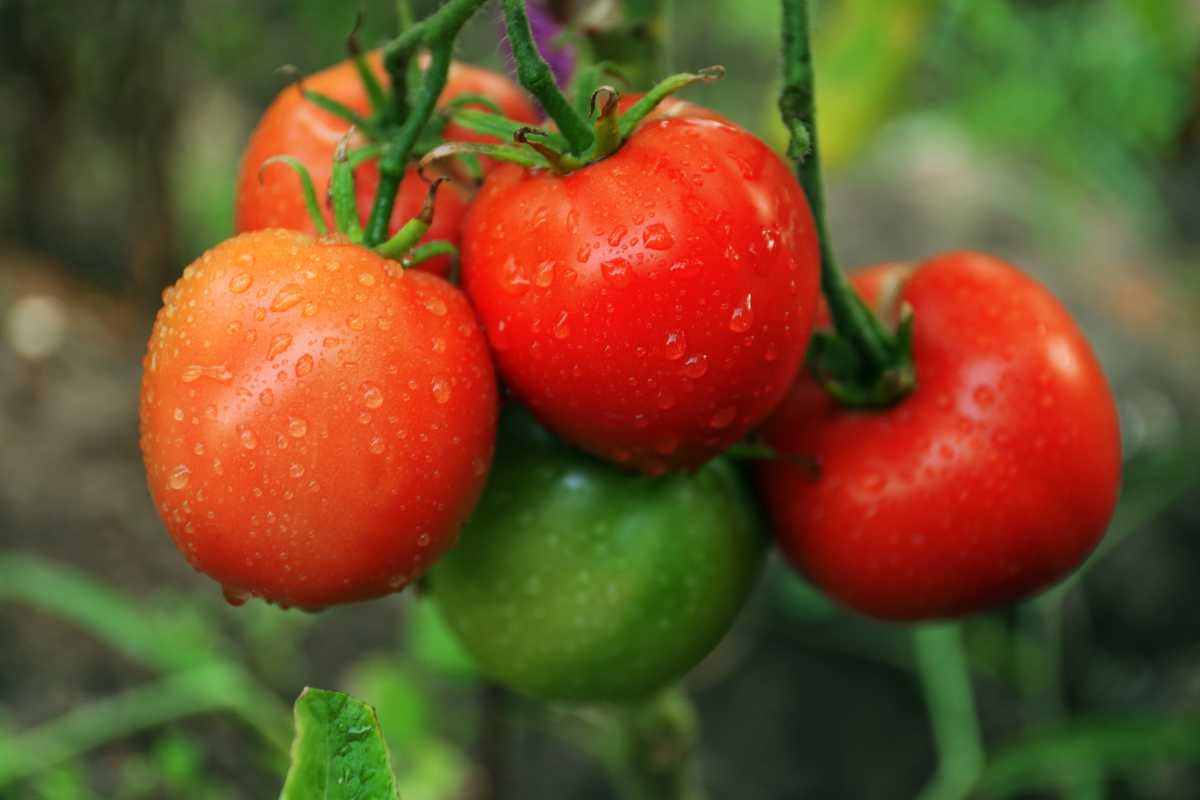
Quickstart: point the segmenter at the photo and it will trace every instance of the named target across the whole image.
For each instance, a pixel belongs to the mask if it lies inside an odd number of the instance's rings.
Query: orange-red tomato
[[[280,604],[313,608],[374,597],[402,589],[450,545],[483,489],[493,450],[498,401],[494,374],[482,334],[464,295],[438,276],[413,270],[405,272],[369,250],[333,237],[317,240],[300,233],[280,229],[243,234],[217,246],[187,268],[175,286],[166,290],[145,357],[140,409],[141,443],[152,497],[173,539],[192,565],[220,582],[234,601],[253,594]]]
[[[463,234],[463,282],[486,328],[503,380],[543,423],[569,442],[612,460],[651,473],[700,466],[761,422],[785,395],[802,360],[817,302],[818,246],[808,203],[786,164],[751,133],[706,115],[651,118],[613,155],[563,176],[502,164],[491,173],[468,215]]]
[[[298,178],[286,164],[272,164],[259,173],[261,164],[274,155],[290,155],[300,160],[309,170],[320,199],[325,198],[331,174],[334,151],[350,127],[346,121],[304,99],[295,85],[285,88],[270,105],[251,136],[242,161],[235,202],[235,229],[239,232],[277,227],[315,233],[304,203]],[[453,63],[441,100],[443,104],[463,94],[478,94],[488,97],[513,119],[534,123],[538,118],[536,109],[518,86],[502,75],[469,65]],[[345,61],[304,79],[305,88],[328,96],[365,115],[370,113],[369,99],[352,61]],[[422,241],[446,240],[457,245],[468,198],[459,187],[443,186],[435,203],[433,224]],[[410,168],[399,189],[390,225],[393,232],[421,210],[429,186]],[[378,163],[370,160],[355,171],[357,197],[361,220],[365,223],[379,183]],[[445,275],[450,268],[450,258],[441,256],[422,263],[421,268]],[[484,139],[452,125],[447,130],[446,137],[466,141]],[[383,81],[380,53],[373,51],[368,60]],[[332,230],[332,210],[323,202],[323,215]]]
[[[763,430],[769,444],[789,457],[759,467],[760,482],[781,546],[795,566],[831,596],[868,615],[895,620],[951,617],[1010,603],[1048,586],[1079,565],[1101,538],[1113,512],[1119,484],[1120,444],[1115,403],[1100,368],[1079,328],[1047,290],[1009,264],[979,253],[961,252],[941,256],[912,269],[897,264],[878,267],[855,276],[853,283],[869,304],[890,295],[889,307],[904,301],[915,311],[913,349],[918,383],[912,394],[887,411],[855,411],[839,407],[806,370]]]

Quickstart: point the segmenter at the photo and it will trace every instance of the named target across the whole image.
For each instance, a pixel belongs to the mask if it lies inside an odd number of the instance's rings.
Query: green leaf
[[[291,766],[279,800],[379,800],[398,797],[395,780],[380,724],[373,708],[347,695],[334,691],[306,688],[295,703],[296,735],[292,745]]]

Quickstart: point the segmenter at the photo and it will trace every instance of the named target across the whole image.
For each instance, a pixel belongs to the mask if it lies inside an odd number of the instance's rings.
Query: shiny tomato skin
[[[564,445],[513,403],[502,413],[496,465],[482,500],[457,543],[429,573],[430,592],[442,616],[485,675],[503,685],[540,698],[586,702],[612,701],[642,697],[678,680],[712,650],[729,628],[762,570],[766,542],[756,510],[737,472],[723,459],[714,459],[695,473],[649,477],[627,472]]]
[[[314,608],[371,598],[399,590],[449,546],[482,491],[493,450],[498,401],[494,374],[483,337],[463,294],[440,278],[420,271],[398,272],[394,263],[339,238],[316,239],[297,232],[278,229],[242,234],[212,249],[186,269],[181,279],[165,292],[145,356],[140,408],[141,445],[153,500],[174,541],[193,566],[221,583],[233,601],[255,595],[282,605]]]
[[[895,286],[914,312],[915,391],[896,406],[881,412],[847,410],[836,405],[805,370],[787,399],[762,429],[768,444],[802,462],[779,460],[760,466],[757,474],[780,544],[793,564],[829,595],[864,614],[892,621],[955,617],[1012,603],[1053,584],[1080,564],[1103,536],[1118,495],[1121,456],[1118,420],[1113,397],[1091,348],[1069,314],[1044,287],[1003,261],[979,253],[955,251],[911,268],[893,263],[854,276],[855,287],[872,304]]]
[[[273,164],[260,171],[262,163],[274,155],[291,155],[304,163],[312,176],[328,227],[333,230],[332,212],[325,200],[335,149],[349,128],[349,123],[304,99],[294,84],[279,93],[252,133],[242,160],[235,201],[235,230],[239,232],[278,227],[316,233],[306,210],[298,178],[286,164]],[[441,103],[467,93],[486,95],[516,120],[537,122],[537,111],[518,86],[502,75],[464,64],[453,63]],[[370,112],[370,102],[352,61],[345,61],[303,79],[305,88],[328,96],[367,116]],[[446,240],[456,244],[468,201],[462,189],[449,185],[441,187],[435,204],[433,225],[422,241]],[[411,168],[402,182],[389,226],[393,232],[421,210],[429,187]],[[355,171],[358,207],[363,224],[368,217],[380,179],[377,162],[371,160]],[[421,268],[443,275],[450,269],[451,258],[442,256],[421,263]],[[452,125],[446,131],[446,137],[470,142],[483,138]],[[383,81],[382,61],[377,50],[368,56],[373,68]]]
[[[711,119],[682,116],[644,123],[615,155],[563,176],[503,164],[488,177],[468,216],[463,235],[463,282],[486,328],[503,380],[542,422],[571,443],[616,462],[651,473],[694,468],[728,447],[763,419],[784,395],[802,360],[816,304],[819,250],[807,201],[786,165],[759,140],[736,126]]]

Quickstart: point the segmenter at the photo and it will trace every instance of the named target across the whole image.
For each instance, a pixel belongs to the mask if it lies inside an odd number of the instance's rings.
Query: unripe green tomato
[[[731,465],[716,459],[694,473],[650,478],[625,472],[561,444],[514,404],[503,413],[497,457],[485,494],[456,546],[435,566],[430,576],[432,595],[446,620],[487,677],[516,690],[548,699],[603,702],[644,696],[682,677],[714,647],[730,626],[753,585],[763,563],[765,540],[749,495]]]

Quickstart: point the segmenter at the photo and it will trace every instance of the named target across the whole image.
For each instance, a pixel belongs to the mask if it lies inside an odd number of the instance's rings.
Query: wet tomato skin
[[[318,240],[291,230],[245,233],[217,246],[187,268],[177,284],[166,291],[145,356],[140,408],[141,444],[152,497],[174,541],[193,566],[220,582],[234,602],[253,594],[283,605],[315,608],[396,592],[420,573],[451,543],[482,491],[492,454],[498,394],[484,339],[463,294],[440,278],[416,270],[404,272],[370,251],[333,238]]]
[[[299,180],[289,165],[273,164],[260,171],[263,162],[275,155],[288,154],[302,161],[311,173],[327,225],[333,230],[333,214],[325,200],[335,149],[350,127],[347,122],[304,99],[295,85],[285,88],[269,106],[251,136],[242,160],[235,201],[235,230],[239,232],[277,227],[316,233],[306,210]],[[512,118],[533,123],[538,119],[535,108],[519,87],[502,75],[460,63],[453,63],[442,98],[443,103],[466,93],[488,96]],[[367,116],[370,112],[369,99],[352,62],[345,61],[303,79],[306,89],[324,94]],[[446,240],[456,244],[469,199],[459,187],[443,185],[436,200],[433,225],[422,241]],[[390,223],[393,232],[421,210],[429,187],[411,168],[401,183]],[[357,200],[361,220],[365,225],[380,179],[376,161],[362,164],[355,172]],[[422,268],[445,276],[451,264],[449,257],[438,257],[422,263]],[[482,138],[451,124],[446,132],[447,138],[473,142]],[[378,50],[370,54],[371,65],[382,81],[383,71]]]
[[[466,219],[463,241],[463,283],[480,315],[505,382],[542,422],[568,441],[604,458],[651,473],[700,466],[758,424],[782,398],[802,359],[816,305],[818,250],[808,205],[787,166],[761,142],[736,126],[709,118],[678,116],[649,120],[615,155],[562,177],[503,164],[490,174]]]
[[[513,403],[501,415],[497,463],[486,492],[457,544],[428,574],[432,596],[444,618],[485,675],[507,687],[541,698],[589,702],[639,699],[678,680],[712,650],[728,630],[761,571],[766,543],[756,510],[739,475],[725,459],[714,459],[695,473],[649,477],[625,471],[564,445]]]
[[[955,251],[912,268],[887,264],[854,276],[854,287],[873,304],[898,280],[900,296],[915,312],[914,353],[918,383],[914,393],[887,411],[849,411],[836,405],[806,370],[763,430],[769,444],[802,462],[773,461],[758,468],[758,477],[781,547],[794,565],[829,595],[864,614],[893,621],[958,616],[1011,603],[1053,584],[1080,564],[1100,540],[1112,515],[1120,481],[1120,440],[1115,402],[1097,361],[1077,324],[1046,289],[1007,263],[980,253]]]

